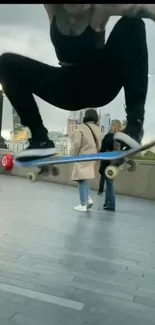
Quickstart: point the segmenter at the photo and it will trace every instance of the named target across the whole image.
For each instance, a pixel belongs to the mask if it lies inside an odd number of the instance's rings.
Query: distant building
[[[20,118],[15,109],[13,108],[12,107],[13,121],[13,134],[17,134],[20,130],[21,132],[21,125]]]
[[[78,121],[79,117],[79,111],[70,111],[69,114],[69,119],[73,120]]]
[[[58,131],[50,131],[48,134],[50,140],[53,140],[54,142],[58,140],[59,138],[63,136],[62,132]]]
[[[20,140],[21,141],[17,140],[19,141],[11,140],[5,140],[6,145],[10,152],[18,152],[24,150],[25,150],[28,145],[28,144],[27,140],[22,140],[24,141]]]
[[[128,121],[124,119],[122,122],[122,128],[123,130],[126,126],[127,122]]]
[[[111,115],[109,114],[100,114],[100,124],[102,132],[104,132],[104,135],[108,133],[110,128],[111,120]]]
[[[78,111],[70,111],[69,114],[69,119],[67,120],[67,124],[70,128],[69,123],[71,123],[73,128],[75,127],[72,125],[76,124],[78,125],[83,123],[83,120],[85,113],[89,108],[85,108],[87,109],[82,109]],[[97,111],[99,110],[97,108],[92,108]]]
[[[81,109],[83,110],[75,111],[70,111],[69,114],[69,120],[76,121],[77,124],[81,124],[83,121],[84,114],[85,110]]]
[[[68,135],[64,135],[62,136],[58,139],[55,142],[55,143],[57,150],[58,155],[68,155],[66,156],[72,155],[73,147],[73,139],[67,136]]]
[[[31,133],[29,129],[28,128],[21,125],[20,118],[18,114],[17,113],[14,108],[12,108],[13,118],[13,129],[10,133],[10,137],[11,141],[21,141],[26,140],[31,137]]]
[[[72,137],[75,132],[77,129],[79,124],[78,123],[76,120],[68,119],[67,122],[67,135],[70,137]]]
[[[83,119],[85,114],[85,111],[87,110],[83,109],[79,111],[79,113],[78,124],[82,124],[83,123]]]
[[[155,155],[155,147],[154,145],[151,149],[151,150]]]

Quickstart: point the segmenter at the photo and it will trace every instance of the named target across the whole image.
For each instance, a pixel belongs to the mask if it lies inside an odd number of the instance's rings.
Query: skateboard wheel
[[[110,179],[113,179],[117,177],[119,173],[119,168],[114,166],[108,166],[107,168],[106,166],[105,173],[106,177]]]
[[[130,167],[128,169],[129,172],[134,172],[136,169],[137,165],[135,161],[133,160],[128,160],[127,162],[129,166],[130,164]]]
[[[36,180],[37,176],[37,174],[32,172],[31,172],[27,174],[27,179],[31,181],[32,182],[34,182]]]
[[[60,174],[60,171],[58,167],[52,167],[52,175],[56,177],[57,176]]]
[[[13,155],[6,153],[1,159],[1,163],[3,167],[7,170],[10,170],[13,166]]]

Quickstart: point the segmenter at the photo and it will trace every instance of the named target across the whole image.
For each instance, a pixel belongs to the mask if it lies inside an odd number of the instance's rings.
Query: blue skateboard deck
[[[34,166],[40,166],[53,165],[70,163],[79,162],[93,161],[104,160],[112,160],[110,161],[121,159],[125,159],[125,160],[138,153],[139,152],[146,150],[151,147],[155,145],[155,141],[151,141],[145,145],[140,146],[139,148],[127,150],[125,151],[117,151],[100,153],[83,155],[73,156],[58,156],[56,155],[43,158],[35,160],[24,162],[18,161],[15,157],[14,161],[14,165],[19,166],[27,167]]]
[[[86,155],[72,156],[57,156],[57,155],[46,157],[40,159],[24,162],[19,161],[14,158],[14,165],[21,167],[37,167],[37,171],[32,171],[27,174],[27,178],[33,182],[37,179],[40,174],[49,175],[50,174],[56,177],[60,174],[60,170],[56,165],[79,162],[96,161],[107,160],[111,161],[110,165],[106,167],[105,171],[105,175],[110,179],[114,179],[118,175],[120,170],[120,166],[123,166],[124,162],[127,162],[128,167],[127,170],[131,172],[136,171],[136,162],[133,160],[136,153],[146,150],[151,147],[155,145],[155,141],[152,141],[145,145],[141,146],[136,149],[132,149],[125,151],[118,151],[99,153]]]

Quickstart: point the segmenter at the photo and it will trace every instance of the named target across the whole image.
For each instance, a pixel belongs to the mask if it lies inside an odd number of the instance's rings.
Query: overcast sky
[[[7,51],[11,51],[35,58],[46,63],[57,66],[58,64],[53,46],[50,41],[49,30],[49,24],[47,16],[43,6],[39,4],[35,5],[27,4],[0,4],[0,54]],[[145,135],[146,139],[153,138],[155,125],[155,73],[155,61],[155,24],[147,19],[146,21],[147,36],[149,53],[149,71],[151,75],[149,79],[149,86],[146,105]],[[66,120],[68,116],[68,112],[64,111],[52,106],[41,100],[37,99],[42,116],[46,127],[50,130],[59,130],[66,129]],[[122,90],[114,101],[105,107],[103,109],[105,113],[110,112],[113,118],[118,118],[122,120],[125,118],[125,113],[123,108],[124,100],[124,93]],[[8,100],[5,98],[5,108],[3,118],[3,130],[7,130],[12,128],[12,123],[11,106]],[[107,28],[107,35],[108,35],[118,18],[111,18]]]

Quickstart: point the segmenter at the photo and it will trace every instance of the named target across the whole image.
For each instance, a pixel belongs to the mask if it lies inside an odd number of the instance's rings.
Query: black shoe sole
[[[115,209],[112,209],[107,207],[103,207],[104,210],[109,211],[115,212]]]
[[[57,154],[56,149],[55,147],[50,147],[48,148],[28,148],[25,150],[17,153],[17,155],[15,155],[15,160],[18,161],[29,161],[34,160],[41,159],[56,155]]]

